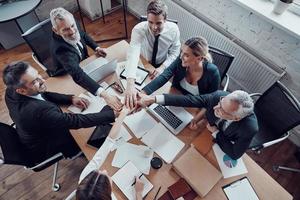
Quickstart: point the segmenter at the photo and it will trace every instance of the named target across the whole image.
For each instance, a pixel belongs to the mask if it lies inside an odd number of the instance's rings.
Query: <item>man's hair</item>
[[[77,189],[76,194],[76,200],[111,200],[111,196],[112,190],[109,178],[105,175],[104,174],[100,174],[99,171],[94,170],[90,173],[82,180]]]
[[[164,19],[168,18],[167,17],[167,7],[163,1],[159,0],[154,0],[150,2],[147,7],[147,15],[151,13],[152,14],[157,15],[155,16],[162,15],[163,15]]]
[[[233,113],[235,115],[241,117],[239,118],[243,118],[253,113],[254,105],[253,100],[247,92],[239,90],[237,90],[226,96],[230,99],[230,100],[235,102],[238,103],[239,107],[238,110]]]
[[[23,84],[20,80],[22,76],[23,75],[27,72],[26,71],[29,67],[30,66],[29,63],[21,61],[16,61],[18,62],[13,62],[5,66],[4,70],[3,71],[3,81],[5,85],[9,88],[17,89],[18,88],[22,87],[24,83]]]
[[[63,21],[67,18],[66,17],[70,16],[70,17],[74,18],[72,14],[68,11],[65,9],[61,7],[57,7],[59,8],[56,8],[52,10],[51,9],[50,15],[50,19],[53,27],[56,28],[57,28],[57,25],[56,21],[58,20]]]

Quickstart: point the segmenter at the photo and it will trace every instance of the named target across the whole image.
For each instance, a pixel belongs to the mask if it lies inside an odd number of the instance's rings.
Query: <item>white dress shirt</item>
[[[127,54],[127,60],[126,64],[127,78],[136,78],[136,71],[139,59],[141,54],[147,61],[151,61],[153,48],[155,38],[148,25],[148,21],[144,22],[141,22],[134,27],[132,31],[131,38],[130,47]],[[158,46],[158,50],[156,58],[156,63],[162,63],[166,67],[170,65],[178,56],[180,52],[180,35],[178,27],[176,23],[166,21],[163,29],[159,37]]]
[[[40,95],[42,94],[36,94],[38,95],[29,96],[32,98],[45,101],[45,99]]]

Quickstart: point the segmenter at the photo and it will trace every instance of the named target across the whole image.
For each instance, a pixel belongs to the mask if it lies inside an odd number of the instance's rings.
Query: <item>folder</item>
[[[195,190],[200,197],[204,197],[214,186],[222,177],[222,174],[212,165],[194,148],[190,147],[186,152],[173,163],[173,168],[181,177],[185,179],[190,186]]]

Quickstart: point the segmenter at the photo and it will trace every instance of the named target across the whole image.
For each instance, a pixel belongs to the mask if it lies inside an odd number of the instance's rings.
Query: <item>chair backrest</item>
[[[28,30],[23,34],[22,35],[23,38],[30,47],[38,61],[45,66],[46,69],[52,69],[53,67],[53,62],[50,51],[50,44],[52,36],[52,27],[50,18],[45,20],[37,24]]]
[[[286,87],[281,83],[277,81],[256,101],[254,110],[258,120],[259,126],[259,133],[255,136],[251,145],[260,143],[262,144],[279,138],[283,136],[288,131],[300,124],[300,103]]]
[[[226,75],[227,72],[230,66],[234,59],[234,56],[228,53],[214,47],[209,46],[209,53],[211,54],[212,58],[214,64],[218,67],[221,78],[222,81]]]
[[[27,160],[26,161],[26,156],[27,156],[21,143],[19,137],[15,128],[6,124],[0,122],[0,143],[4,159],[4,163],[7,164],[11,164],[28,166],[29,164]]]
[[[143,15],[141,16],[140,17],[140,22],[147,21],[147,16]],[[168,19],[167,17],[167,21],[172,22],[176,24],[178,24],[178,21],[173,19]]]

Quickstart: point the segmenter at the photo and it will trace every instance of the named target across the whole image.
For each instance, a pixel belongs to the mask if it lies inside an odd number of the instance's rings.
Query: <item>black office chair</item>
[[[273,165],[273,171],[277,172],[281,170],[283,170],[293,172],[300,173],[300,169],[293,168],[285,166],[277,165]],[[298,146],[298,148],[294,154],[298,162],[300,163],[300,149]]]
[[[223,81],[226,76],[226,79],[223,90],[226,92],[229,84],[229,74],[228,76],[227,72],[232,63],[234,59],[234,56],[217,48],[210,46],[209,49],[209,53],[211,54],[213,62],[218,68],[220,73],[221,78],[221,82],[223,82]]]
[[[0,160],[1,160],[1,164],[6,164],[19,165],[23,166],[27,169],[33,170],[33,171],[37,172],[42,170],[54,164],[55,164],[54,168],[54,172],[52,186],[52,190],[56,192],[60,189],[60,184],[56,183],[58,164],[59,160],[63,159],[64,158],[62,153],[60,153],[56,154],[44,161],[38,164],[34,164],[30,162],[28,158],[29,154],[27,154],[22,144],[19,139],[16,129],[14,127],[0,122],[0,144],[4,158]]]
[[[267,147],[282,141],[289,137],[289,131],[298,125],[300,125],[300,103],[294,96],[281,82],[277,81],[266,91],[262,95],[258,93],[250,95],[253,97],[260,96],[256,102],[255,101],[254,111],[257,117],[259,127],[259,131],[253,138],[249,148],[260,154],[260,150]]]
[[[50,73],[51,69],[53,69],[53,62],[50,51],[50,44],[52,36],[52,25],[50,19],[47,19],[37,24],[25,32],[22,36],[33,52],[32,57],[37,64],[45,71],[46,71],[49,76],[54,76],[55,74]]]
[[[143,15],[141,16],[140,17],[140,22],[147,21],[147,16]],[[168,19],[167,17],[167,21],[172,22],[176,24],[178,24],[178,21],[173,19]]]

